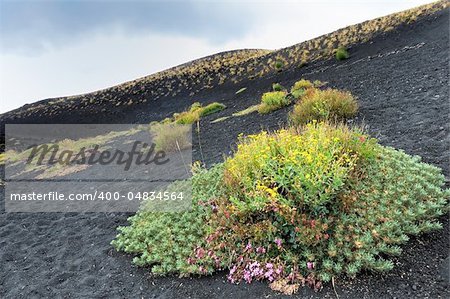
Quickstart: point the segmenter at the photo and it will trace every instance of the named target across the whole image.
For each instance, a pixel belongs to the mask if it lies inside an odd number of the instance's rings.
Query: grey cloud
[[[165,34],[176,34],[202,38],[215,42],[224,42],[232,38],[238,37],[251,28],[254,12],[246,4],[204,1],[61,1],[20,1],[0,0],[0,37],[2,51],[18,51],[31,53],[44,49],[48,45],[57,47],[68,43],[91,32],[120,28],[128,34],[140,34],[154,32]]]

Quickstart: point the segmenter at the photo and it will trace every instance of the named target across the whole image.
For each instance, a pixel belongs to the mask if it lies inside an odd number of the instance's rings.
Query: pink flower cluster
[[[276,268],[274,266],[272,263],[267,263],[263,265],[256,261],[253,262],[246,265],[242,272],[242,277],[236,277],[238,267],[235,265],[231,268],[228,276],[228,280],[232,283],[237,283],[243,278],[247,283],[251,283],[254,280],[267,279],[272,282],[283,273],[283,268],[280,266]]]

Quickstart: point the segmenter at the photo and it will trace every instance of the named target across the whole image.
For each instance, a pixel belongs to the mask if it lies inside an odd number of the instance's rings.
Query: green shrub
[[[301,98],[305,93],[307,89],[313,88],[315,86],[308,80],[302,79],[294,83],[291,89],[291,93],[294,98],[297,99]]]
[[[229,268],[228,280],[233,283],[267,280],[273,289],[290,294],[305,284],[316,288],[333,277],[346,276],[353,277],[363,270],[386,271],[394,267],[389,256],[401,254],[402,249],[398,246],[408,241],[408,235],[415,235],[441,228],[436,218],[448,210],[449,190],[443,190],[445,179],[440,170],[400,151],[381,146],[365,134],[342,125],[334,126],[323,123],[310,123],[304,127],[279,131],[271,134],[266,132],[241,138],[235,154],[210,170],[198,170],[192,178],[193,194],[193,207],[189,212],[158,214],[140,211],[130,219],[130,226],[119,228],[120,233],[112,243],[117,249],[136,255],[135,264],[151,266],[151,271],[156,274],[178,273],[182,275],[205,274]]]
[[[200,115],[201,117],[215,113],[221,111],[227,107],[223,104],[216,102],[214,102],[200,109]]]
[[[335,56],[338,61],[344,60],[349,58],[349,54],[347,50],[343,47],[341,47],[337,49],[336,52]]]
[[[284,64],[281,60],[277,60],[279,61],[276,61],[274,65],[276,70],[279,71],[281,71],[284,66]]]
[[[177,124],[191,124],[199,121],[200,117],[212,114],[220,111],[226,108],[226,106],[220,103],[216,102],[211,103],[204,107],[200,103],[196,102],[187,110],[181,113],[174,113],[174,119]]]
[[[273,91],[283,91],[284,89],[284,88],[281,84],[277,83],[274,83],[272,86]]]
[[[289,104],[289,100],[286,96],[286,92],[280,91],[274,91],[272,92],[268,92],[263,94],[261,99],[261,103],[258,108],[259,113],[268,113],[275,110],[279,109]]]
[[[295,105],[293,111],[290,115],[290,120],[295,124],[304,124],[314,120],[321,121],[325,120],[336,121],[340,121],[355,115],[358,109],[358,105],[351,93],[333,89],[319,90],[315,89],[309,91],[303,96],[301,101]]]

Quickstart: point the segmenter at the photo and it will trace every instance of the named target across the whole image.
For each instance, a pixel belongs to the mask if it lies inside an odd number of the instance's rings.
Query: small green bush
[[[187,110],[181,113],[175,113],[173,116],[176,124],[191,124],[199,121],[201,117],[215,113],[220,111],[226,108],[226,106],[220,103],[216,102],[211,103],[204,107],[200,103],[196,102]]]
[[[291,94],[295,99],[299,99],[300,98],[305,94],[306,90],[314,87],[313,83],[312,83],[308,80],[302,79],[294,83],[291,89]]]
[[[290,115],[290,120],[295,124],[304,124],[314,120],[321,121],[327,120],[334,121],[340,121],[355,115],[358,109],[358,105],[354,97],[348,92],[331,89],[321,90],[315,89],[309,91],[303,96],[301,101],[295,105],[293,111]]]
[[[281,71],[284,66],[284,64],[281,60],[277,60],[279,61],[276,61],[274,65],[276,70],[279,71]]]
[[[337,49],[336,52],[335,56],[338,61],[344,60],[349,58],[349,54],[347,50],[345,48],[341,47]]]
[[[273,91],[283,91],[284,89],[284,88],[281,84],[277,83],[274,83],[272,86]]]
[[[227,107],[223,104],[216,102],[213,103],[209,104],[206,106],[201,108],[200,111],[200,115],[201,117],[215,113],[221,111]]]
[[[272,92],[268,92],[263,94],[261,99],[261,103],[258,108],[258,111],[263,114],[279,109],[289,104],[290,102],[288,98],[286,97],[288,93],[281,91],[274,91]]]

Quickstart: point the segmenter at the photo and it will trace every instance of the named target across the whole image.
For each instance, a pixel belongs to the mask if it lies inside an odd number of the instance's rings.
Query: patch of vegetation
[[[314,120],[319,121],[329,120],[330,121],[339,121],[344,120],[353,116],[357,113],[358,107],[357,102],[350,92],[342,91],[331,89],[322,90],[316,89],[312,89],[303,96],[301,101],[295,104],[294,108],[289,117],[294,124],[304,124]]]
[[[272,86],[272,90],[275,91],[282,91],[286,89],[282,86],[282,85],[278,83],[274,83]]]
[[[261,99],[261,103],[258,108],[258,112],[263,114],[268,113],[281,108],[288,105],[290,102],[288,98],[287,97],[287,93],[282,91],[275,91],[271,92],[268,92],[263,94]]]
[[[341,47],[336,50],[335,56],[338,61],[344,60],[349,58],[349,54],[345,47]]]
[[[320,88],[326,85],[327,83],[328,82],[323,82],[319,80],[314,80],[313,82],[313,86],[316,88]]]
[[[211,114],[216,113],[225,109],[226,107],[225,105],[217,102],[213,102],[215,103],[208,104],[207,106],[201,108],[200,111],[200,115],[201,117],[206,116]]]
[[[220,111],[226,108],[226,106],[218,102],[214,102],[203,107],[200,103],[196,102],[186,111],[180,113],[176,113],[173,115],[174,121],[178,124],[192,124],[199,121],[201,117],[215,113]]]
[[[275,69],[279,72],[282,71],[282,70],[284,66],[284,65],[283,61],[279,60],[278,60],[276,61],[275,61],[274,65]]]
[[[296,82],[295,82],[291,89],[291,94],[295,99],[299,99],[300,98],[305,94],[306,90],[311,88],[316,87],[310,81],[305,79],[302,79]]]
[[[259,104],[257,105],[253,105],[245,109],[232,114],[232,116],[243,116],[247,115],[251,113],[257,112],[260,105]]]
[[[187,212],[158,214],[141,211],[130,219],[130,226],[119,228],[120,233],[112,243],[117,249],[136,255],[135,264],[150,266],[153,273],[162,275],[172,273],[183,275],[196,274],[209,274],[222,269],[229,269],[229,282],[266,280],[273,289],[290,294],[305,284],[316,288],[333,277],[345,276],[354,277],[362,270],[387,271],[395,266],[388,257],[402,253],[399,246],[408,240],[408,235],[416,235],[441,228],[436,219],[448,209],[449,190],[443,190],[445,179],[440,170],[400,151],[381,146],[373,139],[361,132],[342,125],[334,126],[323,123],[312,123],[304,127],[242,137],[234,155],[210,170],[199,169],[193,176],[193,209]]]
[[[186,125],[182,125],[171,123],[169,124],[156,124],[151,126],[150,129],[153,134],[153,141],[155,144],[155,149],[159,151],[160,150],[167,152],[173,152],[191,147],[191,127]]]

